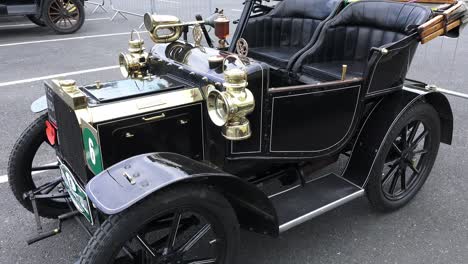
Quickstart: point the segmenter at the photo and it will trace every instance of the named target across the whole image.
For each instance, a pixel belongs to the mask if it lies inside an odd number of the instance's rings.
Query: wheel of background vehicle
[[[390,211],[398,209],[408,203],[417,193],[425,182],[431,171],[437,155],[440,143],[440,120],[437,112],[432,106],[426,103],[419,102],[409,108],[397,121],[391,129],[387,137],[387,141],[383,145],[381,151],[379,152],[366,189],[367,197],[374,208],[381,211]]]
[[[9,159],[8,166],[8,174],[9,184],[14,195],[19,202],[28,210],[33,212],[31,201],[23,199],[23,194],[36,188],[41,185],[59,178],[60,176],[59,168],[56,162],[55,150],[48,144],[46,136],[46,127],[45,122],[48,117],[46,112],[32,122],[19,137],[14,146]],[[69,211],[68,205],[64,199],[37,199],[39,214],[44,217],[51,218],[55,218],[59,215]],[[45,193],[59,193],[57,186]]]
[[[44,27],[47,25],[40,19],[36,17],[38,16],[34,15],[27,15],[26,17],[32,22],[37,25],[43,27]]]
[[[63,34],[70,34],[75,32],[80,29],[83,24],[85,20],[85,12],[84,7],[81,0],[45,0],[43,6],[43,14],[42,18],[47,26],[54,30],[56,33]]]
[[[118,214],[109,216],[95,233],[82,253],[79,263],[84,264],[137,263],[158,263],[162,264],[177,263],[207,263],[230,264],[236,263],[235,259],[239,243],[239,225],[235,214],[231,206],[223,196],[207,187],[198,185],[186,185],[173,188],[151,196],[143,201]]]

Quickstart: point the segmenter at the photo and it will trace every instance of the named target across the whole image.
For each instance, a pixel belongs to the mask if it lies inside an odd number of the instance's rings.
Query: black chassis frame
[[[105,214],[117,214],[153,193],[182,184],[192,182],[207,184],[223,193],[236,211],[241,226],[254,231],[275,236],[297,222],[292,221],[284,226],[271,199],[254,184],[282,175],[275,173],[253,177],[241,177],[243,169],[259,167],[259,171],[265,169],[260,164],[278,164],[296,168],[299,175],[303,164],[307,163],[314,168],[333,162],[342,154],[351,156],[340,178],[349,183],[354,192],[344,198],[353,198],[363,193],[375,160],[380,150],[377,146],[382,145],[396,121],[410,106],[419,101],[430,103],[438,112],[442,123],[441,139],[443,143],[451,144],[453,128],[453,117],[449,102],[443,94],[426,89],[426,84],[406,79],[402,76],[396,75],[392,82],[399,82],[397,86],[388,87],[379,77],[387,73],[395,62],[386,60],[384,56],[397,57],[402,47],[413,44],[416,39],[409,37],[401,41],[387,46],[385,52],[378,48],[374,48],[369,58],[369,66],[363,78],[314,84],[301,83],[287,74],[272,76],[268,66],[262,63],[253,63],[251,69],[257,69],[254,75],[264,74],[257,79],[263,80],[258,98],[260,114],[253,113],[249,118],[253,121],[260,119],[263,133],[259,133],[261,144],[260,151],[237,153],[232,152],[236,143],[228,142],[220,136],[218,128],[211,124],[206,113],[206,106],[203,101],[204,121],[201,127],[205,132],[204,137],[225,151],[223,157],[219,157],[219,152],[203,154],[202,162],[174,153],[158,153],[138,155],[121,161],[109,167],[88,182],[83,182],[90,199],[99,211]],[[150,62],[150,72],[166,74],[170,72],[181,79],[189,77],[191,84],[201,87],[223,81],[221,73],[195,71],[204,65],[185,65],[176,59],[167,57]],[[294,136],[274,143],[275,134],[281,135],[290,134],[285,128],[292,127],[280,122],[302,119],[305,131],[317,131],[317,125],[323,125],[323,118],[330,109],[343,115],[343,122],[327,122],[328,126],[321,128],[329,136],[330,142],[320,133],[300,137]],[[240,38],[256,1],[247,0],[232,42]],[[117,185],[115,176],[123,173],[142,175],[134,183],[121,177]],[[294,146],[312,146],[316,144],[328,144],[332,146],[317,151],[313,149],[303,150],[294,149]],[[307,111],[311,115],[297,114],[306,112],[299,108],[312,106],[317,108]],[[333,202],[319,213],[324,212],[341,204]],[[275,113],[275,107],[284,103],[280,112]],[[251,143],[240,142],[239,149]],[[235,45],[231,45],[228,52],[234,52]],[[283,85],[275,87],[274,80]],[[222,55],[227,55],[226,51],[218,51]],[[181,54],[185,61],[191,59]],[[165,177],[154,177],[162,173]],[[274,121],[279,116],[277,125]]]

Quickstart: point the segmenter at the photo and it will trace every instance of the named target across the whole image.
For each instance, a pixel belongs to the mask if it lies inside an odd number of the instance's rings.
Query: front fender
[[[37,99],[31,104],[30,108],[33,113],[38,113],[47,110],[47,100],[45,95]]]
[[[86,184],[86,193],[97,209],[106,214],[116,214],[123,211],[152,194],[156,193],[170,187],[175,187],[179,184],[188,183],[200,183],[212,186],[226,197],[231,204],[235,211],[241,226],[255,231],[272,235],[278,235],[278,222],[276,212],[268,197],[258,188],[240,178],[211,167],[205,164],[175,153],[153,153],[136,156],[120,162],[97,175]]]

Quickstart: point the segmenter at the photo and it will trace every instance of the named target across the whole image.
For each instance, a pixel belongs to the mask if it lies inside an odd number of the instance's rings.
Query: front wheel
[[[28,210],[33,212],[32,201],[23,197],[24,193],[35,189],[47,183],[56,182],[60,177],[60,173],[55,150],[47,141],[46,130],[46,122],[49,115],[45,112],[33,121],[24,131],[19,137],[14,145],[9,158],[8,167],[8,174],[10,187],[17,200]],[[48,218],[54,218],[70,210],[65,199],[61,198],[51,199],[37,199],[39,215]],[[46,190],[42,191],[41,194],[54,194],[61,195],[59,183]]]
[[[84,22],[85,18],[85,12],[84,7],[81,0],[45,0],[43,6],[43,13],[42,18],[46,25],[59,34],[70,34],[75,32],[81,28]]]
[[[173,188],[152,196],[124,211],[118,214],[109,216],[90,240],[81,257],[79,263],[86,264],[136,263],[183,264],[194,264],[209,263],[228,264],[235,263],[235,257],[239,242],[239,227],[236,216],[231,206],[223,196],[207,187],[198,185],[188,185]]]
[[[437,112],[430,104],[419,102],[409,108],[397,121],[393,126],[390,131],[378,154],[366,188],[366,192],[369,200],[373,207],[381,211],[390,211],[398,209],[408,203],[417,193],[425,182],[433,167],[438,151],[440,143],[440,120]]]

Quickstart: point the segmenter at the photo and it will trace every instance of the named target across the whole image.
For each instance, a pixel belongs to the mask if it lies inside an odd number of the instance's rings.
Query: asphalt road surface
[[[424,187],[412,203],[399,211],[389,214],[374,213],[365,198],[361,198],[286,232],[276,239],[246,232],[242,232],[242,246],[239,258],[239,263],[406,263],[432,263],[457,264],[468,263],[468,180],[466,176],[468,172],[468,101],[451,97],[450,101],[453,107],[455,128],[453,146],[442,145],[432,173]],[[141,23],[140,18],[109,20],[112,13],[97,12],[89,15],[83,29],[74,35],[58,36],[47,29],[34,26],[22,18],[0,18],[0,175],[5,175],[9,153],[14,142],[25,127],[30,123],[34,116],[29,110],[30,103],[43,94],[42,81],[58,74],[68,74],[80,84],[121,78],[118,69],[108,67],[117,65],[117,54],[126,49],[129,31]],[[0,263],[71,263],[78,258],[88,239],[75,222],[66,222],[61,234],[30,246],[26,246],[26,239],[36,231],[33,215],[21,207],[11,194],[6,176],[0,176]],[[468,92],[468,30],[458,41],[450,39],[439,39],[419,49],[409,76],[461,92]],[[217,1],[217,5],[224,6],[232,18],[239,15],[240,1]],[[151,44],[149,38],[145,36],[147,49]]]

